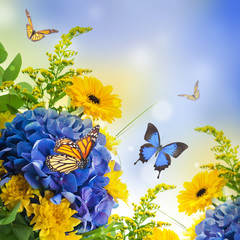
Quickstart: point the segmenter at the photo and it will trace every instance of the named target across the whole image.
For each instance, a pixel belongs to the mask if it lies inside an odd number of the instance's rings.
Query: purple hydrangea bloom
[[[234,201],[228,200],[224,203],[217,206],[214,210],[210,209],[206,210],[206,218],[195,227],[195,231],[197,235],[196,240],[219,239],[223,239],[236,240],[240,239],[240,196]]]
[[[106,142],[105,136],[100,133],[95,145],[89,156],[89,162],[85,169],[78,169],[68,174],[50,171],[46,165],[45,160],[48,155],[54,154],[53,150],[57,139],[64,137],[68,138],[74,141],[86,135],[92,129],[92,123],[90,119],[82,120],[78,117],[65,112],[58,113],[52,109],[37,108],[34,110],[29,110],[16,116],[11,123],[7,123],[0,139],[0,157],[4,162],[4,166],[8,172],[5,177],[11,175],[22,174],[31,186],[36,189],[50,190],[54,192],[54,197],[51,199],[53,203],[59,204],[64,197],[70,201],[72,208],[77,210],[75,217],[82,219],[81,227],[85,230],[94,229],[107,223],[108,218],[115,203],[112,197],[107,192],[104,187],[108,184],[109,179],[103,175],[109,171],[108,163],[112,157],[109,152],[104,146]]]

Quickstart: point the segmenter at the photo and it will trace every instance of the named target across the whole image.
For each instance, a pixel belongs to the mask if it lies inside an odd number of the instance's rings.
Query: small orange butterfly
[[[194,92],[192,95],[185,94],[181,94],[177,95],[180,96],[187,97],[187,99],[195,101],[200,97],[200,94],[198,88],[199,80],[195,83]]]
[[[100,127],[99,125],[96,125],[86,136],[74,142],[71,140],[67,138],[61,138],[57,140],[54,148],[54,152],[59,153],[61,154],[56,155],[51,155],[46,157],[46,164],[51,171],[58,171],[58,172],[67,174],[79,168],[81,169],[85,168],[89,160],[87,158],[89,155],[97,139]]]
[[[46,36],[44,35],[47,35],[52,33],[56,33],[59,31],[54,29],[49,29],[37,31],[36,32],[33,28],[32,21],[29,13],[26,8],[25,12],[26,10],[27,19],[28,17],[29,24],[26,25],[27,31],[27,37],[31,40],[35,42],[40,40]]]

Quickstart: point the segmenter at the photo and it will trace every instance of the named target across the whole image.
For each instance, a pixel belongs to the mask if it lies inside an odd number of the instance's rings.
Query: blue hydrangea
[[[222,204],[217,206],[214,210],[209,208],[206,212],[206,218],[195,227],[195,231],[197,235],[196,240],[202,240],[213,239],[226,240],[224,239],[233,240],[240,240],[240,196],[235,201],[229,200]]]
[[[52,109],[37,108],[34,110],[30,110],[16,116],[11,123],[7,123],[0,139],[0,157],[4,162],[4,166],[8,172],[5,177],[21,173],[31,186],[36,189],[52,190],[55,196],[51,199],[53,203],[59,204],[64,197],[70,201],[72,208],[77,210],[76,216],[82,220],[81,227],[90,230],[106,224],[115,203],[112,197],[107,192],[104,187],[108,184],[109,179],[103,175],[109,171],[108,163],[112,157],[109,152],[104,146],[106,142],[105,136],[100,133],[97,141],[89,156],[89,165],[84,169],[78,169],[68,174],[50,171],[46,165],[45,160],[48,155],[54,154],[53,150],[57,139],[64,137],[68,138],[74,141],[86,135],[92,129],[92,123],[90,119],[82,120],[78,117],[65,112],[58,113]]]

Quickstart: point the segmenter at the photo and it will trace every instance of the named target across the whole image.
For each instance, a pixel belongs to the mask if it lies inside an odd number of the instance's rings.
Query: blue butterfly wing
[[[157,148],[160,147],[160,135],[157,129],[153,124],[149,123],[148,124],[148,125],[144,138],[146,141],[150,143]]]
[[[161,171],[168,167],[171,163],[171,159],[169,155],[166,153],[162,151],[160,151],[157,157],[156,161],[154,165],[155,168],[153,169],[159,171],[158,177],[156,178],[159,178]]]
[[[185,143],[179,142],[174,142],[176,143],[171,143],[163,147],[161,151],[160,151],[158,155],[154,166],[155,168],[155,170],[159,171],[159,173],[158,178],[159,178],[161,171],[168,167],[171,163],[171,159],[170,156],[177,158],[182,152],[188,148],[188,147]]]
[[[171,157],[177,158],[182,152],[188,148],[188,145],[184,144],[186,143],[178,142],[173,142],[175,143],[171,143],[163,147],[161,151],[167,154],[173,156]]]
[[[140,149],[139,158],[134,164],[135,164],[139,161],[142,161],[143,163],[148,161],[153,155],[157,150],[157,148],[151,144],[149,143],[145,143],[147,144],[142,145]]]

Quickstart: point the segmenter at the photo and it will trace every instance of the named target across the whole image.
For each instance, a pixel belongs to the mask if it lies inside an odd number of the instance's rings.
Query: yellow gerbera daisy
[[[67,199],[63,199],[59,205],[53,204],[49,199],[54,196],[50,191],[45,191],[45,197],[39,196],[39,200],[40,204],[32,204],[34,216],[30,224],[35,224],[33,227],[33,231],[40,230],[39,236],[41,240],[49,240],[76,239],[74,235],[68,235],[64,234],[73,230],[75,226],[79,224],[80,220],[71,216],[77,211],[70,209],[70,203]],[[80,236],[76,236],[79,237],[80,240]]]
[[[152,233],[153,234],[144,239],[147,240],[161,240],[159,239],[164,240],[180,240],[178,236],[174,231],[165,229],[162,230],[158,228],[154,227]]]
[[[189,237],[186,239],[191,240],[192,240],[196,239],[197,235],[196,236],[195,229],[196,225],[197,225],[202,221],[205,219],[205,214],[202,214],[198,219],[194,219],[193,218],[194,222],[191,227],[190,227],[184,232],[183,233],[184,236]]]
[[[121,142],[121,140],[119,139],[115,139],[115,137],[110,135],[106,130],[106,126],[105,128],[101,128],[100,131],[104,136],[105,134],[106,140],[106,142],[105,147],[116,156],[117,154],[117,146],[119,146]]]
[[[0,197],[4,203],[7,209],[11,210],[16,204],[16,203],[21,201],[21,205],[19,209],[19,212],[23,211],[24,207],[27,211],[29,217],[30,214],[28,210],[28,206],[30,203],[30,198],[34,198],[34,194],[38,194],[38,190],[33,189],[25,179],[22,175],[18,174],[19,175],[15,175],[4,185],[1,188],[2,194],[1,192]]]
[[[120,179],[119,179],[123,172],[123,171],[114,171],[115,161],[111,160],[108,164],[111,170],[110,172],[105,174],[104,177],[108,177],[110,180],[108,185],[104,187],[108,192],[114,199],[117,203],[118,202],[117,200],[118,198],[122,200],[127,204],[128,196],[129,198],[129,193],[127,189],[127,185],[124,183],[122,183]]]
[[[227,183],[224,179],[219,177],[219,174],[217,170],[209,172],[207,171],[198,173],[192,180],[192,182],[185,182],[183,186],[187,190],[182,190],[178,196],[177,196],[179,204],[178,208],[180,212],[184,212],[189,215],[193,214],[199,210],[203,210],[208,206],[212,204],[212,198],[216,198],[216,197],[220,196],[222,188]]]
[[[119,109],[121,106],[121,99],[119,99],[117,95],[111,93],[113,89],[110,85],[104,87],[101,82],[97,79],[93,77],[89,77],[85,76],[84,78],[74,76],[72,81],[73,85],[69,86],[66,90],[66,94],[70,96],[72,105],[78,107],[84,107],[84,114],[91,115],[95,119],[99,118],[110,123],[116,118],[121,118],[121,110]]]

